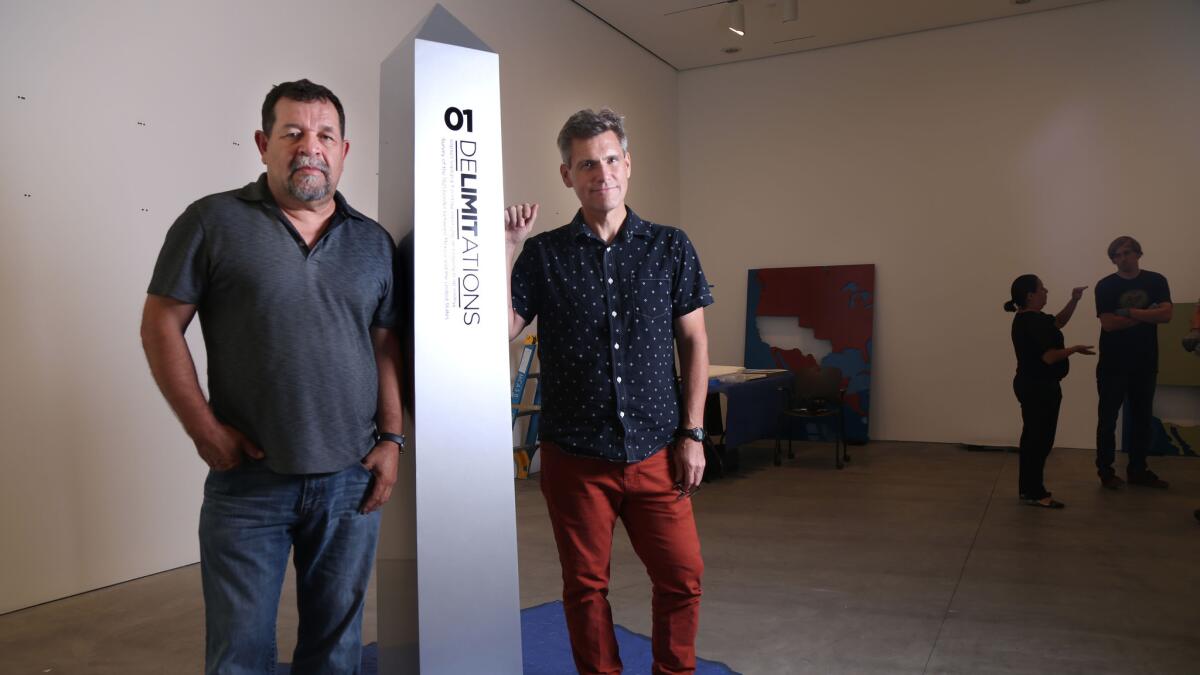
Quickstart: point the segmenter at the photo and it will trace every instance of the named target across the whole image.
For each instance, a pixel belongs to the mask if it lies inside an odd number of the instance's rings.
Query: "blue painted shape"
[[[863,308],[868,308],[872,306],[872,293],[869,291],[860,291],[856,283],[852,282],[848,282],[841,290],[841,291],[849,294],[848,305],[851,309],[855,307],[856,301]]]
[[[829,353],[821,362],[822,367],[834,367],[839,369],[848,380],[847,387],[847,394],[858,394],[862,410],[869,410],[870,380],[870,365],[868,360],[860,350],[850,349],[841,352]],[[849,442],[863,442],[867,441],[868,419],[847,404],[843,409],[846,437]],[[872,346],[868,340],[868,349]]]

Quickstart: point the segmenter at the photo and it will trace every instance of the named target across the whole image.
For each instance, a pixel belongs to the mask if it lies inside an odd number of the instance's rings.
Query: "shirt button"
[[[612,311],[611,314],[614,317],[618,316],[616,311]]]
[[[608,278],[607,281],[610,284],[614,283],[612,278]]]
[[[617,384],[622,382],[622,379],[619,375],[616,379]]]
[[[619,349],[620,347],[620,345],[615,343],[614,344],[614,349]]]
[[[619,417],[623,418],[625,415],[624,411],[620,411],[619,413]]]

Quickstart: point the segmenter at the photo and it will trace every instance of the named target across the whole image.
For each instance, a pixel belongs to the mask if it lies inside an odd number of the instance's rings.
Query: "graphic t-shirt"
[[[1158,372],[1158,354],[1157,324],[1140,322],[1130,328],[1114,331],[1101,331],[1098,370],[1103,371],[1129,371]],[[1153,305],[1171,302],[1168,282],[1163,275],[1143,269],[1137,276],[1131,279],[1125,279],[1114,273],[1097,282],[1095,293],[1097,316],[1106,313],[1113,313],[1120,308],[1148,309]]]

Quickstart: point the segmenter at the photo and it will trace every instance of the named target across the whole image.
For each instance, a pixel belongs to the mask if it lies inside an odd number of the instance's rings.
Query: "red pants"
[[[542,442],[541,489],[546,500],[563,569],[565,613],[577,670],[583,675],[620,674],[622,669],[607,598],[613,533],[617,517],[621,518],[635,551],[645,565],[652,583],[652,646],[655,675],[695,672],[695,637],[698,625],[703,563],[690,498],[679,499],[670,475],[668,448],[639,463],[626,464],[569,455],[552,443]]]

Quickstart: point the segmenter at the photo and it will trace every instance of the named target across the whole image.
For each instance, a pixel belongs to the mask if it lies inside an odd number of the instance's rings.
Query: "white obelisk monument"
[[[408,351],[405,399],[409,451],[402,458],[399,482],[385,511],[378,560],[378,619],[381,674],[519,674],[522,670],[507,339],[507,304],[498,56],[439,4],[381,65],[379,221],[401,234],[402,297],[407,298],[409,323],[401,335]]]

